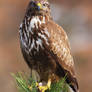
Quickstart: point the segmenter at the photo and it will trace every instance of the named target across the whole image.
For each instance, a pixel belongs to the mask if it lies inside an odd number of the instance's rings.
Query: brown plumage
[[[75,74],[74,68],[74,64],[73,59],[71,55],[70,48],[67,35],[66,34],[63,29],[52,20],[50,13],[50,6],[47,0],[32,0],[29,4],[27,9],[26,14],[22,23],[20,27],[20,40],[22,52],[25,59],[25,60],[30,68],[35,71],[36,71],[37,75],[34,76],[39,76],[40,80],[40,81],[44,81],[47,82],[50,77],[53,83],[54,82],[59,80],[67,74],[67,78],[66,81],[69,85],[71,83],[70,87],[72,88],[74,92],[78,92],[78,85],[77,80]]]

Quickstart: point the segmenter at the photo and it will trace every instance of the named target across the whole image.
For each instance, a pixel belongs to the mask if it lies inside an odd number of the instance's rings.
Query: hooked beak
[[[37,3],[37,7],[39,11],[40,10],[42,9],[42,5],[39,3]]]

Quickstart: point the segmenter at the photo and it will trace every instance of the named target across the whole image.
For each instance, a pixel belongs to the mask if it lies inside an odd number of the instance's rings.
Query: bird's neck
[[[29,25],[29,29],[31,29],[31,31],[35,29],[37,30],[38,29],[43,25],[41,24],[45,24],[51,19],[50,16],[46,15],[34,15],[32,16],[28,19],[30,24]]]
[[[46,21],[50,21],[48,20],[52,19],[51,14],[50,12],[45,13],[47,12],[29,12],[31,13],[26,13],[28,14],[24,17],[31,18],[33,18],[37,16],[38,16],[40,20],[40,17],[42,20],[42,17],[45,17]]]

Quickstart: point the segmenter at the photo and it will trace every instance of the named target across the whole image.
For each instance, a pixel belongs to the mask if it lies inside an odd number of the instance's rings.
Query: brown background
[[[72,53],[74,57],[77,74],[78,79],[80,88],[80,92],[91,92],[92,90],[92,1],[90,0],[52,0],[51,2],[51,6],[53,18],[58,24],[63,26],[67,33],[68,34],[71,45]],[[23,59],[22,55],[21,54],[19,43],[18,29],[21,22],[23,18],[27,4],[28,4],[29,0],[0,0],[0,92],[17,92],[16,86],[15,85],[14,80],[11,75],[11,73],[19,72],[20,71],[25,71],[27,74],[29,70],[26,64]]]

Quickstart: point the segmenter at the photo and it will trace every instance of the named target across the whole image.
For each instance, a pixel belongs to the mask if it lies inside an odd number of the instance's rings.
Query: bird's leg
[[[42,83],[38,83],[36,84],[38,88],[40,91],[40,92],[44,92],[49,89],[50,89],[51,83],[51,79],[49,79],[47,85],[43,86]]]
[[[51,79],[49,79],[47,85],[48,89],[50,89],[51,85]]]
[[[30,72],[30,76],[32,79],[32,68],[31,66]],[[32,86],[29,86],[29,88],[32,92]]]
[[[32,67],[31,69],[31,79],[32,77]]]

